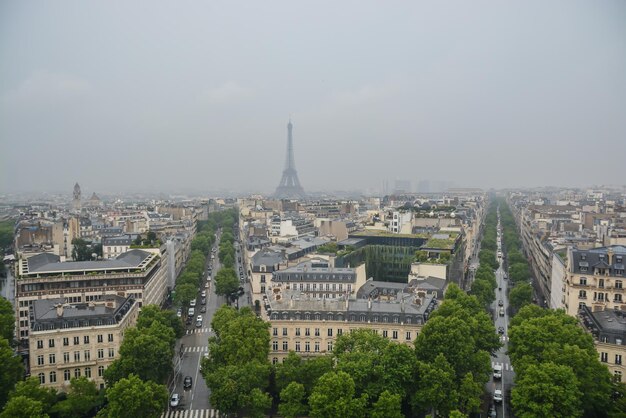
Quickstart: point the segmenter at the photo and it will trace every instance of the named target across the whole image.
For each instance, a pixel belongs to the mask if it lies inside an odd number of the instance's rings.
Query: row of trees
[[[292,351],[284,362],[272,367],[268,360],[270,338],[269,324],[256,317],[248,307],[239,311],[225,305],[216,313],[212,325],[216,335],[209,339],[210,356],[202,362],[202,373],[211,391],[210,403],[223,412],[260,416],[273,405],[281,416],[292,417],[307,415],[314,417],[342,416],[349,417],[390,417],[413,416],[432,412],[446,416],[465,416],[480,410],[483,387],[489,378],[491,367],[490,356],[501,346],[490,317],[479,300],[474,296],[467,295],[456,286],[451,285],[440,308],[431,315],[415,342],[415,348],[394,342],[369,330],[358,330],[338,337],[332,355],[320,356],[305,360]]]
[[[7,299],[0,297],[0,394],[0,409],[8,401],[9,394],[17,382],[23,378],[24,370],[22,359],[20,356],[16,356],[14,350],[15,343],[14,338],[15,316],[15,312],[11,304]]]
[[[479,267],[474,274],[474,280],[471,287],[471,294],[475,295],[485,308],[490,306],[495,299],[495,290],[497,286],[497,282],[494,271],[498,268],[499,264],[496,258],[497,242],[497,208],[494,202],[491,202],[486,216],[483,237],[481,241],[481,249],[478,256],[479,260]]]
[[[516,416],[521,418],[540,417],[626,417],[626,405],[623,400],[624,388],[622,384],[613,384],[607,367],[599,361],[592,337],[580,326],[576,318],[568,316],[564,311],[543,309],[533,304],[521,308],[518,314],[511,320],[509,354],[516,371],[516,386],[512,389],[511,400]],[[614,403],[610,397],[614,394],[619,396]]]
[[[522,307],[532,303],[533,299],[533,291],[530,283],[531,277],[530,268],[527,260],[522,253],[522,245],[513,215],[504,199],[498,199],[500,210],[502,229],[502,239],[506,249],[509,278],[513,286],[509,294],[510,304],[514,311],[518,311]]]

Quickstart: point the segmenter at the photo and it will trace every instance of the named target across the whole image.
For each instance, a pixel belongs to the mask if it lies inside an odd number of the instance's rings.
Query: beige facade
[[[626,367],[623,362],[626,361],[626,346],[606,342],[602,342],[595,340],[595,346],[601,362],[607,366],[610,372],[614,377],[615,380],[623,382],[626,374]]]
[[[71,378],[84,376],[95,382],[98,387],[104,387],[104,371],[119,355],[119,349],[126,329],[136,324],[139,309],[138,304],[131,299],[110,296],[98,302],[87,304],[63,304],[63,299],[38,301],[31,309],[35,317],[29,341],[30,375],[38,378],[42,385],[64,391],[68,389]],[[54,303],[52,310],[46,305]],[[38,308],[43,308],[43,312],[37,312]]]

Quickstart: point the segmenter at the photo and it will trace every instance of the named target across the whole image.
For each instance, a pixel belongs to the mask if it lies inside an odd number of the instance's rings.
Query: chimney
[[[290,298],[290,302],[289,304],[290,308],[294,308],[293,294]]]
[[[368,310],[371,311],[372,306],[372,302],[371,295],[368,299]]]
[[[405,305],[404,296],[401,296],[401,312],[404,313],[405,311]]]
[[[60,304],[55,305],[57,316],[58,317],[63,317],[64,307],[62,303],[58,303]]]

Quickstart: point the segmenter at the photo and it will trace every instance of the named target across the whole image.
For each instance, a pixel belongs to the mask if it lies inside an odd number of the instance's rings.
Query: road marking
[[[194,329],[190,329],[186,330],[186,335],[197,334],[202,333],[206,333],[211,332],[211,328],[196,328]]]
[[[186,410],[169,410],[165,412],[161,415],[161,418],[210,418],[219,417],[219,412],[215,409],[202,409],[190,410],[184,409]]]

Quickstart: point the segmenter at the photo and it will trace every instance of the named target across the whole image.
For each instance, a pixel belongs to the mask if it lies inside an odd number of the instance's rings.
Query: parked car
[[[504,328],[505,327],[500,326],[498,329],[498,333],[502,335],[503,335],[505,331]]]
[[[503,305],[503,301],[501,300],[498,301],[498,306],[502,307]]]
[[[190,307],[195,307],[196,305],[196,300],[194,299],[195,300],[191,300],[190,303]]]
[[[206,304],[206,298],[202,298],[201,300],[201,304],[204,305]]]
[[[201,313],[205,313],[206,311],[206,306],[202,306],[200,310]]]
[[[190,376],[186,376],[184,379],[183,387],[186,389],[188,389],[192,387],[192,377]]]
[[[202,321],[198,320],[197,320],[195,325],[197,328],[201,328],[202,326]]]
[[[202,290],[201,295],[202,298],[205,298],[206,296],[206,290]]]
[[[177,311],[177,317],[182,317],[182,308],[178,308]]]
[[[192,323],[192,316],[188,316],[187,320],[186,321],[186,325],[191,325]]]
[[[497,413],[494,404],[491,404],[489,409],[488,416],[490,418],[495,418],[497,417]]]
[[[179,406],[180,401],[180,397],[177,393],[173,393],[170,399],[170,407],[175,408]]]

